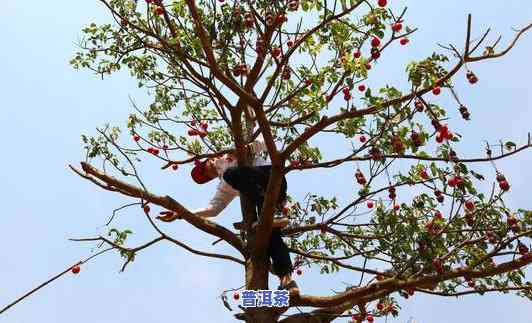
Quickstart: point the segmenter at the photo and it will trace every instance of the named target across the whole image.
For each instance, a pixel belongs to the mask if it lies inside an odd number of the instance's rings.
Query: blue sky
[[[111,19],[98,1],[70,1],[58,0],[51,2],[3,0],[0,15],[0,38],[3,42],[0,58],[0,84],[2,91],[0,106],[0,137],[4,143],[0,168],[2,215],[0,220],[3,263],[0,267],[0,307],[91,252],[90,245],[68,242],[67,238],[92,236],[105,232],[103,226],[112,210],[129,200],[102,191],[68,171],[67,164],[76,164],[84,155],[80,139],[80,133],[94,134],[94,128],[108,122],[123,125],[130,108],[128,94],[141,104],[149,102],[149,96],[124,72],[101,81],[87,71],[76,71],[67,64],[75,51],[81,28],[91,22],[107,22]],[[233,322],[232,318],[217,298],[223,289],[242,286],[242,269],[234,265],[193,256],[166,243],[161,243],[138,255],[136,261],[123,273],[118,273],[122,260],[115,254],[105,255],[86,265],[78,276],[67,275],[18,305],[0,317],[0,323],[61,322],[159,322],[167,320],[189,322]],[[471,66],[481,80],[475,88],[457,80],[458,91],[472,111],[473,121],[466,124],[453,112],[452,128],[466,137],[460,148],[467,157],[481,154],[484,140],[510,139],[523,144],[532,119],[532,95],[530,89],[530,54],[532,50],[532,35],[526,35],[510,54],[501,59]],[[397,46],[385,54],[368,82],[371,87],[389,84],[405,85],[404,66],[409,60],[422,58],[437,49],[436,42],[462,45],[467,13],[473,13],[476,38],[487,26],[503,36],[503,44],[513,36],[511,28],[524,25],[532,20],[532,4],[529,0],[487,1],[397,1],[388,1],[395,7],[409,6],[407,23],[420,28],[407,48]],[[407,322],[412,316],[418,323],[475,322],[502,322],[529,323],[532,312],[531,303],[509,295],[445,299],[418,295],[404,303],[398,322]],[[191,208],[203,206],[214,190],[213,184],[202,187],[193,186],[185,170],[178,172],[159,171],[157,162],[146,161],[143,168],[144,180],[156,193],[172,195]],[[327,195],[336,190],[342,202],[355,192],[348,168],[335,171],[294,172],[288,176],[290,194],[300,198],[309,191]],[[513,188],[507,203],[512,207],[531,208],[529,186],[532,179],[532,153],[526,152],[497,164],[509,178]],[[353,281],[352,275],[341,274],[331,279],[309,269],[298,279],[303,293],[326,295],[346,281]],[[130,240],[132,244],[144,242],[155,236],[138,210],[121,213],[114,225],[118,228],[131,228],[135,233]],[[164,226],[175,237],[203,249],[209,249],[212,239],[191,229],[184,222]],[[233,203],[217,220],[227,226],[236,219],[238,203]],[[330,145],[337,151],[350,149],[345,143]],[[224,246],[216,246],[216,251],[229,252]],[[486,165],[479,165],[479,169],[494,172]],[[333,286],[324,284],[325,279],[334,281]],[[445,94],[441,102],[451,102]]]

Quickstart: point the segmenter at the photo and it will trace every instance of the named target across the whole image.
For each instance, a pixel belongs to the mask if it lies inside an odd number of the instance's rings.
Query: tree
[[[269,261],[265,251],[271,234],[275,201],[279,193],[281,175],[297,170],[302,171],[356,164],[354,176],[360,190],[350,204],[339,206],[336,199],[309,194],[303,201],[291,200],[291,224],[284,232],[299,265],[318,266],[325,275],[348,269],[359,275],[357,281],[343,292],[328,296],[291,295],[290,307],[303,306],[312,310],[282,318],[270,307],[246,311],[246,322],[330,322],[345,315],[357,322],[398,313],[396,295],[407,297],[416,292],[445,296],[513,291],[518,295],[532,299],[531,285],[525,282],[524,268],[532,262],[529,246],[532,229],[532,210],[508,210],[503,201],[512,187],[494,162],[532,147],[531,139],[519,147],[512,142],[486,145],[485,157],[462,158],[455,145],[463,139],[444,121],[450,108],[439,104],[438,95],[448,91],[454,99],[465,122],[471,117],[452,83],[463,69],[470,84],[479,82],[470,66],[477,63],[505,56],[532,24],[520,29],[506,47],[500,49],[500,39],[487,44],[489,30],[474,42],[472,16],[467,17],[464,48],[450,45],[420,61],[411,62],[406,68],[410,88],[404,91],[390,85],[373,90],[363,85],[387,48],[397,43],[405,47],[415,30],[405,25],[406,8],[398,14],[389,9],[385,1],[236,1],[146,0],[146,4],[128,0],[100,0],[110,12],[116,24],[86,26],[82,49],[70,62],[77,68],[86,67],[103,76],[126,66],[141,86],[155,89],[154,103],[129,115],[127,126],[131,138],[125,138],[118,127],[99,128],[97,137],[82,136],[88,154],[80,169],[71,167],[78,175],[104,189],[132,198],[132,202],[123,207],[140,206],[158,236],[141,246],[125,247],[130,230],[110,230],[109,235],[78,240],[99,242],[119,251],[126,267],[139,251],[165,240],[196,254],[245,265],[245,288],[259,290],[268,288]],[[261,134],[266,142],[273,169],[258,230],[236,232],[193,214],[173,197],[157,194],[143,185],[138,164],[141,158],[160,159],[163,169],[176,170],[201,159],[220,155],[235,147],[240,166],[251,162],[243,147]],[[197,250],[166,234],[152,216],[157,207],[165,217],[178,215],[192,226],[235,248],[235,256]],[[345,156],[326,156],[308,141],[325,135],[344,139],[353,151]],[[483,175],[473,169],[475,162],[493,162],[495,175]],[[249,201],[242,199],[242,215],[248,229],[253,219]],[[409,190],[411,202],[397,203],[398,190]],[[485,193],[488,179],[494,177],[496,183]]]

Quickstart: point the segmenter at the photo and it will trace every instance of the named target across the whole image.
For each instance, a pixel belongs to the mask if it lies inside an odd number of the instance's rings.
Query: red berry
[[[465,204],[465,208],[470,211],[471,211],[475,209],[475,205],[474,202],[471,201],[467,201]]]
[[[165,10],[164,9],[164,8],[159,6],[154,9],[154,13],[157,15],[163,15]]]
[[[408,44],[409,43],[409,39],[405,37],[400,39],[400,44],[403,45],[403,46]]]
[[[497,174],[496,181],[497,179],[497,183],[498,182],[506,181],[505,176],[501,174]]]
[[[371,323],[372,322],[374,322],[374,319],[372,315],[370,314],[368,314],[366,318],[367,321]]]
[[[525,245],[523,243],[519,242],[518,245],[518,251],[521,255],[525,255],[529,252],[529,248]]]
[[[375,48],[379,47],[381,42],[380,43],[380,39],[376,37],[374,37],[371,41],[371,46]]]
[[[397,204],[396,203],[393,207],[395,211],[398,211],[400,209],[400,205]]]
[[[312,84],[312,80],[308,79],[306,80],[305,81],[305,85],[307,86],[311,86]]]
[[[511,188],[510,187],[509,183],[505,180],[500,182],[499,181],[499,186],[501,190],[506,191],[507,191]]]
[[[380,58],[381,55],[379,50],[375,48],[371,51],[371,54],[372,58],[376,60]]]
[[[198,131],[195,129],[189,129],[188,131],[188,135],[190,136],[194,136],[198,134]]]
[[[302,271],[303,270],[299,269],[296,271],[297,275],[302,275]]]
[[[374,203],[372,201],[368,201],[367,203],[367,207],[371,209],[372,208],[374,207]]]
[[[146,214],[150,212],[150,206],[149,205],[145,205],[143,208],[143,209]]]
[[[344,94],[345,95],[349,94],[350,90],[348,86],[345,86],[342,90],[342,91]]]
[[[385,7],[387,4],[387,0],[378,0],[378,5],[381,7]]]
[[[133,137],[133,139],[136,143],[137,142],[142,138],[137,134],[136,133]]]
[[[272,49],[272,55],[275,59],[276,58],[281,54],[281,48],[277,47],[276,47]]]
[[[396,32],[399,32],[402,28],[403,27],[401,23],[397,22],[399,23],[394,23],[392,26],[392,30]]]
[[[152,154],[157,155],[159,154],[159,149],[157,148],[153,148],[152,150]]]
[[[173,170],[177,170],[178,169],[178,165],[177,164],[173,164],[172,167]]]
[[[239,300],[240,296],[240,294],[238,293],[234,293],[233,296],[234,300]]]
[[[287,45],[289,48],[293,47],[294,43],[294,41],[292,40],[288,40]]]
[[[78,274],[80,271],[80,266],[78,265],[74,265],[76,266],[72,267],[71,272],[74,274]]]
[[[365,85],[361,84],[363,85],[359,85],[358,88],[359,91],[364,92],[366,89]]]
[[[438,85],[437,87],[433,88],[432,93],[435,95],[439,95],[441,93],[441,89]]]
[[[367,139],[366,138],[364,135],[361,135],[359,139],[361,143],[365,143]]]
[[[353,53],[353,57],[356,58],[360,58],[361,56],[361,52],[359,51],[357,51]]]
[[[423,169],[419,171],[419,174],[421,178],[425,180],[429,179],[429,176],[426,170],[424,169]]]
[[[200,125],[203,130],[207,130],[208,128],[208,123],[206,122],[202,122],[201,125]]]

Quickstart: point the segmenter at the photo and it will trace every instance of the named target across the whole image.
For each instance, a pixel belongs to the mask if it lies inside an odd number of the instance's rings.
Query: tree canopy
[[[532,230],[532,210],[507,208],[503,200],[514,188],[495,162],[532,147],[530,136],[521,145],[509,141],[486,145],[484,153],[471,159],[455,147],[464,138],[453,130],[453,124],[470,120],[472,114],[455,89],[463,74],[472,87],[479,81],[471,66],[505,56],[532,25],[517,30],[511,41],[503,45],[500,37],[490,40],[490,29],[477,36],[471,14],[464,23],[464,45],[438,45],[438,51],[405,66],[409,88],[394,87],[392,74],[381,88],[371,88],[365,84],[372,76],[372,67],[380,61],[391,46],[407,46],[417,28],[408,25],[407,9],[394,13],[385,0],[358,1],[294,0],[284,1],[100,0],[115,21],[100,25],[92,23],[85,28],[80,50],[70,62],[76,68],[87,68],[104,77],[126,67],[140,86],[154,91],[153,102],[144,108],[134,104],[125,129],[109,125],[98,129],[96,136],[82,135],[88,159],[72,170],[101,188],[132,198],[125,207],[140,207],[157,236],[137,248],[126,246],[129,229],[112,229],[108,235],[79,240],[97,242],[119,251],[126,267],[138,252],[164,240],[198,255],[245,265],[245,289],[268,289],[269,262],[266,255],[282,174],[351,165],[354,178],[334,180],[354,181],[357,188],[350,202],[342,206],[335,197],[325,197],[310,193],[303,199],[291,198],[287,211],[292,223],[283,231],[298,266],[318,267],[325,276],[341,271],[352,271],[354,279],[345,291],[329,295],[291,295],[290,307],[302,307],[308,310],[281,318],[270,308],[260,308],[247,312],[247,322],[330,322],[343,316],[359,322],[398,313],[397,296],[408,297],[417,292],[443,296],[508,292],[532,299],[531,285],[525,278],[525,269],[532,261],[529,249]],[[261,135],[273,168],[257,231],[236,231],[195,215],[186,208],[186,192],[175,197],[145,186],[138,165],[142,159],[158,159],[163,170],[185,171],[199,160],[224,154],[234,148],[240,166],[251,163],[244,147]],[[160,212],[162,220],[178,218],[234,248],[233,254],[220,254],[214,250],[197,250],[165,232],[153,215]],[[332,154],[310,142],[318,137],[341,142],[351,151],[345,155]],[[242,214],[248,229],[253,219],[249,201],[243,198]],[[494,172],[488,174],[475,170],[476,163],[492,163]],[[438,97],[448,92],[456,104],[444,107]],[[463,120],[448,119],[449,109],[458,109]]]

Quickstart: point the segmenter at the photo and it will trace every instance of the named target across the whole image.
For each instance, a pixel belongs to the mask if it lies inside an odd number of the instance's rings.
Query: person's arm
[[[210,201],[207,207],[193,211],[194,214],[201,217],[214,217],[218,215],[222,210],[226,208],[229,203],[238,195],[238,192],[231,188],[228,184],[223,181],[221,181],[214,196]]]

